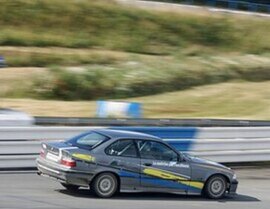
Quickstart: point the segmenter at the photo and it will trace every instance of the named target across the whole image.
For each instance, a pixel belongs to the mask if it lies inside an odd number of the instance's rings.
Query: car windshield
[[[92,149],[97,146],[103,142],[108,139],[108,137],[98,133],[94,132],[88,132],[75,137],[71,139],[66,141],[66,143],[70,144],[70,145],[79,147],[81,148]]]

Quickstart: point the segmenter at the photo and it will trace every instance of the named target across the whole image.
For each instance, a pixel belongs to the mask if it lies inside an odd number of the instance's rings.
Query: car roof
[[[162,141],[161,139],[155,136],[139,132],[131,131],[118,130],[106,129],[96,129],[92,131],[108,136],[108,137],[112,138],[133,138],[147,139]]]

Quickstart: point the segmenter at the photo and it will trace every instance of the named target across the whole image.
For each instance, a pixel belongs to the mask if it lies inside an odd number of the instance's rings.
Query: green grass
[[[216,84],[197,87],[187,90],[142,97],[126,99],[128,101],[138,102],[142,103],[144,116],[148,118],[221,118],[254,119],[270,119],[270,81],[262,82],[243,82],[235,81],[233,82]],[[42,116],[54,116],[77,117],[95,117],[96,103],[93,101],[65,101],[45,100],[23,99],[0,99],[0,107],[10,107],[16,109],[25,111],[33,115]]]
[[[0,0],[0,24],[1,28],[0,39],[0,45],[15,46],[30,46],[47,47],[51,46],[75,48],[88,48],[99,47],[109,49],[132,52],[150,54],[174,54],[185,49],[191,45],[198,45],[213,48],[218,51],[223,50],[228,51],[238,51],[252,53],[262,53],[270,50],[270,23],[268,19],[252,18],[239,18],[227,16],[215,15],[206,15],[186,14],[167,12],[157,12],[125,7],[108,0],[101,0],[93,1],[83,0],[79,1],[69,0],[64,1],[60,0],[41,0],[37,1],[27,0]]]
[[[102,65],[111,64],[125,60],[128,55],[124,53],[113,51],[106,50],[82,49],[76,49],[53,47],[42,48],[38,47],[0,47],[0,54],[5,57],[6,62],[9,67],[35,67],[58,66],[73,66],[95,64],[104,64]]]
[[[233,15],[183,12],[173,12],[146,10],[120,5],[111,0],[99,0],[95,1],[83,0],[78,1],[70,0],[41,0],[37,1],[27,0],[0,0],[0,55],[4,55],[10,67],[47,67],[40,73],[40,69],[33,70],[30,76],[25,74],[26,78],[22,79],[22,74],[13,69],[14,77],[4,76],[10,73],[1,70],[0,83],[0,97],[21,98],[26,97],[30,98],[68,100],[86,100],[135,97],[187,89],[197,86],[225,82],[233,80],[252,81],[260,82],[270,80],[269,58],[270,44],[270,21],[266,18],[248,17],[241,17]]]
[[[212,56],[203,56],[185,57],[180,59],[176,59],[171,57],[129,57],[133,60],[107,65],[93,65],[85,67],[81,67],[80,71],[57,68],[52,68],[49,72],[50,77],[44,77],[35,80],[32,94],[38,98],[73,100],[85,100],[133,97],[187,89],[196,86],[218,83],[234,80],[256,81],[258,82],[270,80],[270,61],[269,56],[241,55],[234,55]]]
[[[111,99],[134,97],[187,89],[196,86],[226,82],[233,80],[252,81],[260,82],[270,80],[270,59],[269,54],[259,55],[223,54],[216,55],[186,56],[180,56],[176,58],[171,56],[161,56],[139,55],[125,53],[113,54],[115,62],[104,64],[93,64],[84,66],[66,67],[36,68],[7,68],[1,70],[0,85],[0,97],[21,98],[25,97],[43,99],[74,100]],[[103,56],[112,56],[110,51],[102,52]],[[81,53],[91,54],[90,50]],[[190,49],[191,54],[195,52],[195,49]],[[52,49],[56,53],[58,49]]]

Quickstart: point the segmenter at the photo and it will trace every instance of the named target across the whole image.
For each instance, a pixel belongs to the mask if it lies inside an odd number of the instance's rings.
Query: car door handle
[[[144,163],[145,166],[152,166],[152,163]]]

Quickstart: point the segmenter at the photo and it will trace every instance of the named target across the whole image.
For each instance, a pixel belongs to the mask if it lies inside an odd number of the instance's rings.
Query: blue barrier
[[[270,13],[270,1],[267,3],[258,3],[251,1],[246,1],[228,0],[186,0],[185,2],[188,4],[200,4],[207,5],[211,7],[219,7],[226,8],[234,10],[244,10],[254,12],[261,12]]]
[[[132,131],[139,132],[152,135],[161,138],[168,143],[176,148],[177,150],[182,151],[189,151],[196,138],[198,130],[197,128],[191,127],[114,127],[110,129],[119,130]]]

